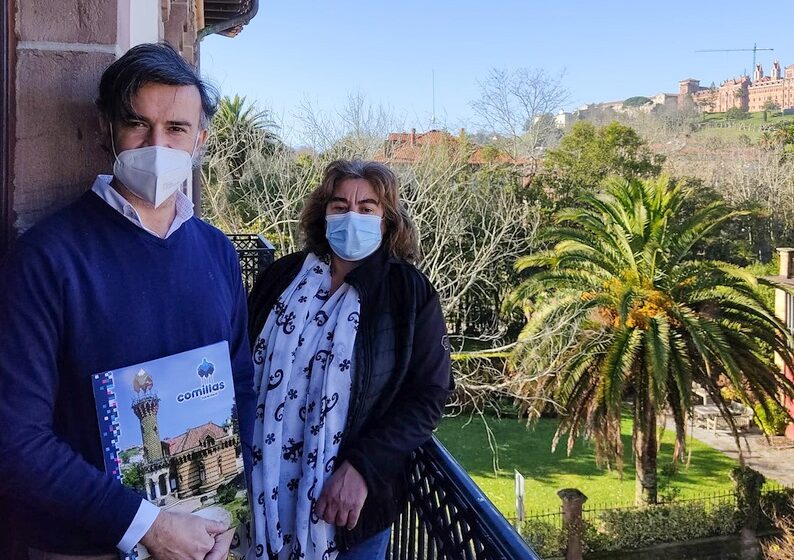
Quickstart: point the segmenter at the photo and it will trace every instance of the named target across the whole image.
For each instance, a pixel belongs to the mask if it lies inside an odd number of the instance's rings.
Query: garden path
[[[769,479],[773,479],[787,486],[794,486],[794,440],[789,440],[782,436],[768,439],[762,434],[752,431],[743,433],[740,438],[745,464],[763,474]],[[734,439],[729,431],[722,429],[713,430],[700,427],[694,427],[691,432],[693,437],[725,454],[734,459],[738,460],[739,456]],[[668,421],[668,426],[673,424]]]

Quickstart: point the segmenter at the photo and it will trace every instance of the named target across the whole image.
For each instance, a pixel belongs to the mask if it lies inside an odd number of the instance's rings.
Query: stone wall
[[[188,454],[189,460],[182,459],[177,461],[176,469],[178,484],[178,495],[180,499],[205,492],[215,488],[225,480],[237,474],[235,446],[231,445],[224,445],[209,453],[198,452],[194,455]],[[205,481],[201,481],[200,474],[199,461],[203,464],[205,475]]]
[[[13,161],[11,162],[13,209],[16,214],[15,229],[21,233],[40,218],[71,201],[88,188],[96,173],[109,169],[109,160],[100,147],[98,119],[93,103],[99,78],[103,69],[116,59],[117,3],[100,0],[85,0],[81,2],[57,0],[17,1],[14,30],[17,40],[15,73],[16,79],[11,91],[16,99]]]
[[[12,228],[18,235],[40,219],[74,200],[89,187],[97,174],[111,172],[112,159],[105,149],[98,114],[94,106],[99,80],[104,69],[129,48],[133,39],[139,42],[164,40],[172,44],[194,65],[198,60],[195,45],[198,24],[196,0],[17,0],[11,26],[16,42],[11,92],[16,104],[12,120],[15,124],[11,132],[12,159],[9,166],[11,173]],[[142,21],[150,22],[141,29],[135,27]]]

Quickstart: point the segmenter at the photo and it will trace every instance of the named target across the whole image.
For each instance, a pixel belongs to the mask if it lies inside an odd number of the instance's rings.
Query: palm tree
[[[207,148],[209,157],[220,156],[226,161],[233,184],[239,180],[242,175],[246,163],[252,151],[260,151],[270,155],[280,144],[280,140],[276,132],[278,128],[267,110],[260,110],[255,103],[246,103],[246,97],[234,96],[220,98],[217,111],[213,118],[211,128],[212,134]]]
[[[245,97],[224,97],[220,100],[210,128],[211,133],[206,146],[206,156],[203,161],[203,202],[204,210],[218,226],[229,227],[233,223],[237,223],[236,227],[243,227],[259,213],[243,201],[252,193],[262,189],[256,180],[257,164],[286,148],[277,135],[278,126],[271,120],[269,111],[259,109],[255,103],[247,103]]]
[[[518,371],[531,371],[538,354],[530,341],[546,340],[576,332],[555,362],[560,365],[549,375],[540,375],[523,384],[523,392],[538,397],[526,410],[531,419],[538,416],[550,398],[563,412],[553,446],[567,433],[569,454],[580,433],[595,438],[598,460],[615,460],[621,469],[620,419],[628,400],[633,418],[632,442],[636,469],[636,501],[640,504],[656,503],[657,418],[667,407],[674,420],[676,432],[675,461],[684,453],[686,420],[691,410],[692,384],[705,387],[739,442],[727,401],[719,389],[730,385],[745,403],[775,401],[794,394],[794,384],[775,366],[775,352],[791,367],[794,363],[790,348],[792,336],[759,295],[757,286],[773,284],[725,262],[698,260],[693,253],[693,246],[739,212],[728,212],[719,200],[693,212],[687,189],[664,178],[644,180],[607,179],[602,193],[582,195],[580,207],[559,211],[556,225],[546,233],[552,248],[518,260],[516,268],[529,274],[513,294],[513,303],[530,302],[534,306],[513,356]],[[568,318],[564,328],[558,328],[562,316]]]

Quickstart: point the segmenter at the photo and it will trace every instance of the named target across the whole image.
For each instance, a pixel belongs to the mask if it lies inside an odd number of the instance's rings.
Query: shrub
[[[747,111],[737,107],[733,107],[728,109],[725,114],[725,118],[731,120],[740,120],[750,118],[750,116]]]
[[[131,487],[145,496],[145,484],[143,467],[142,463],[133,463],[128,465],[122,466],[121,470],[122,476],[122,480],[124,484]]]
[[[755,423],[763,430],[766,435],[784,435],[787,427],[791,420],[787,411],[771,399],[766,399],[766,404],[769,414],[760,403],[755,404],[753,408],[755,413]]]
[[[704,537],[736,533],[739,526],[736,511],[732,504],[719,504],[708,509],[703,503],[688,503],[651,506],[646,508],[625,510],[607,510],[600,514],[594,531],[585,530],[585,544],[589,550],[614,550],[635,549],[667,542],[682,542]]]
[[[537,519],[529,519],[522,524],[521,531],[521,535],[542,558],[563,555],[566,547],[566,540],[564,532],[560,527]]]
[[[793,508],[794,503],[790,502],[784,504],[787,514],[776,514],[773,518],[774,525],[780,532],[780,536],[766,541],[762,546],[765,560],[791,560],[794,556],[794,521],[790,514]]]
[[[244,524],[250,520],[250,510],[247,503],[239,500],[225,506],[232,516],[233,520],[233,524],[238,525]]]
[[[788,488],[781,488],[781,489],[769,492],[762,493],[760,500],[760,506],[762,514],[762,523],[769,524],[774,524],[774,521],[781,518],[791,516],[794,512],[794,489]]]
[[[216,493],[216,499],[218,503],[223,504],[228,504],[234,500],[237,492],[237,489],[231,484],[222,484],[217,487]]]

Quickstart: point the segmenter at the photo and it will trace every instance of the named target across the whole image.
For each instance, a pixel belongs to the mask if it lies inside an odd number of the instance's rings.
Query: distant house
[[[652,97],[651,100],[654,107],[676,108],[678,104],[678,99],[679,95],[672,93],[659,93]]]
[[[466,134],[465,129],[460,129],[459,135],[455,136],[446,131],[432,129],[423,133],[417,133],[415,128],[409,132],[389,133],[383,147],[382,151],[374,156],[375,160],[392,165],[411,164],[421,161],[423,157],[435,150],[446,149],[453,153],[467,158],[467,164],[476,167],[494,163],[513,164],[520,166],[524,174],[525,185],[534,173],[535,167],[535,162],[524,158],[514,158],[506,152],[490,145],[484,146],[474,145]]]
[[[165,41],[171,44],[192,64],[199,64],[200,38],[215,33],[233,37],[256,13],[259,0],[104,0],[98,3],[79,0],[0,0],[0,257],[15,236],[43,217],[69,203],[89,188],[96,174],[109,171],[110,162],[102,148],[98,117],[93,103],[102,71],[129,48],[139,43]]]
[[[578,119],[574,114],[575,113],[566,112],[561,108],[558,113],[553,117],[555,127],[562,130],[566,129],[570,125]]]
[[[781,290],[775,290],[775,313],[778,318],[784,321],[790,332],[794,335],[794,295]],[[778,250],[780,257],[780,272],[779,276],[772,278],[778,282],[794,288],[794,248],[782,248]],[[794,373],[780,360],[778,360],[779,365],[783,370],[786,376],[790,379],[794,380]],[[788,425],[786,432],[786,436],[790,439],[794,439],[794,423]],[[787,399],[786,404],[790,416],[794,417],[794,401]]]

